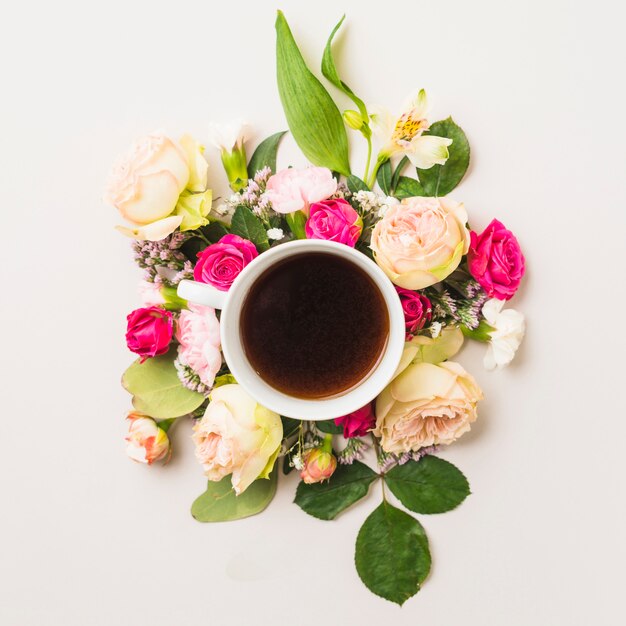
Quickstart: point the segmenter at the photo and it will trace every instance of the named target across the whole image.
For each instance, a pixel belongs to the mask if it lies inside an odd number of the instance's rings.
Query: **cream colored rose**
[[[200,214],[190,219],[188,202],[176,208],[182,193],[186,189],[190,192],[198,193],[206,191],[207,175],[207,165],[202,154],[203,148],[189,136],[183,136],[178,144],[161,133],[155,132],[134,143],[125,157],[119,161],[111,173],[104,199],[117,208],[123,217],[132,223],[131,227],[117,227],[124,234],[137,239],[159,240],[170,234],[186,220],[196,227],[205,223],[211,200],[209,194],[207,206],[195,204],[192,211]],[[205,198],[204,193],[197,198]]]
[[[383,391],[376,400],[376,413],[377,419],[374,434],[381,438],[381,447],[389,453],[401,453],[432,445],[450,444],[470,429],[470,425],[477,417],[477,403],[483,396],[474,379],[457,363],[448,361],[440,364],[421,362],[409,364]]]
[[[214,389],[210,395],[210,402],[204,415],[194,426],[193,440],[196,446],[196,456],[204,468],[205,474],[211,481],[218,481],[232,473],[232,485],[238,496],[257,478],[267,478],[272,469],[281,446],[283,431],[279,415],[259,405],[237,384],[227,384]]]
[[[463,205],[446,198],[413,197],[405,199],[399,204],[390,207],[384,216],[376,225],[372,233],[371,246],[377,263],[394,284],[412,290],[422,289],[441,281],[457,268],[463,255],[468,251],[470,239],[469,232],[466,226],[467,214]]]

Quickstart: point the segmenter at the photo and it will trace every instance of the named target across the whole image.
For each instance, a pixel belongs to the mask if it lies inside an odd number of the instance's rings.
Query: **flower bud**
[[[343,114],[343,119],[347,126],[352,129],[357,131],[361,130],[364,124],[364,120],[359,112],[352,110],[346,110]]]
[[[170,452],[170,442],[165,430],[159,427],[157,423],[152,418],[139,413],[129,413],[128,418],[130,422],[128,433],[125,438],[127,455],[134,461],[150,465],[156,461],[169,458]]]
[[[331,478],[337,466],[337,461],[334,455],[332,454],[331,443],[332,436],[326,435],[323,446],[310,449],[304,454],[303,459],[304,466],[300,475],[303,481],[308,484],[318,483]]]

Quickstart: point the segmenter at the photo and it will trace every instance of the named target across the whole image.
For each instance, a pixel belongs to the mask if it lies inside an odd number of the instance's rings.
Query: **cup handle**
[[[226,303],[227,296],[227,292],[218,290],[210,285],[190,280],[181,280],[178,285],[177,292],[178,296],[193,303],[211,307],[219,310],[223,309]]]

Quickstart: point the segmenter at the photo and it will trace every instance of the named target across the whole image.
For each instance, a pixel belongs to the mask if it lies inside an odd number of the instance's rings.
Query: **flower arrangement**
[[[450,118],[431,123],[426,92],[420,89],[397,115],[367,106],[338,75],[331,44],[343,18],[332,32],[322,56],[322,74],[332,87],[352,100],[356,108],[341,113],[328,91],[307,67],[281,11],[276,22],[278,88],[290,131],[311,166],[276,170],[276,156],[284,131],[262,140],[249,160],[246,154],[246,128],[238,122],[210,129],[233,195],[215,202],[208,186],[208,165],[204,147],[188,135],[176,140],[158,131],[138,141],[113,171],[105,197],[131,225],[117,228],[133,240],[134,258],[144,273],[140,291],[144,306],[128,314],[127,345],[139,358],[123,373],[123,386],[132,396],[133,411],[128,415],[127,453],[133,460],[150,465],[170,458],[172,442],[169,430],[177,420],[192,418],[195,454],[208,480],[207,490],[191,505],[192,516],[204,523],[244,518],[264,510],[276,492],[279,473],[300,472],[295,501],[307,514],[330,521],[367,494],[374,481],[382,483],[383,502],[368,515],[356,539],[355,565],[362,582],[375,594],[401,605],[418,591],[429,573],[431,558],[426,532],[419,520],[387,499],[387,489],[409,512],[427,516],[456,508],[470,493],[465,475],[437,454],[471,429],[482,393],[474,378],[453,359],[467,338],[486,344],[485,366],[490,370],[510,363],[524,335],[524,316],[503,305],[515,295],[524,274],[524,258],[515,235],[495,218],[481,234],[469,229],[466,207],[449,196],[465,175],[471,154],[465,132]],[[234,379],[220,351],[220,312],[181,300],[176,289],[181,279],[192,278],[226,292],[245,266],[271,248],[293,239],[331,240],[357,249],[374,260],[396,287],[405,316],[406,341],[401,362],[392,380],[372,404],[334,420],[310,422],[283,417],[258,404]],[[347,128],[363,138],[368,149],[363,178],[354,175],[349,158]]]

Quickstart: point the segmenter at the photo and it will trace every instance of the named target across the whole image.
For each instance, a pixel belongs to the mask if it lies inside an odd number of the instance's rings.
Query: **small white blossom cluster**
[[[371,191],[360,190],[352,197],[360,206],[364,213],[373,213],[378,217],[382,218],[391,206],[399,203],[398,199],[388,196],[383,196]]]

